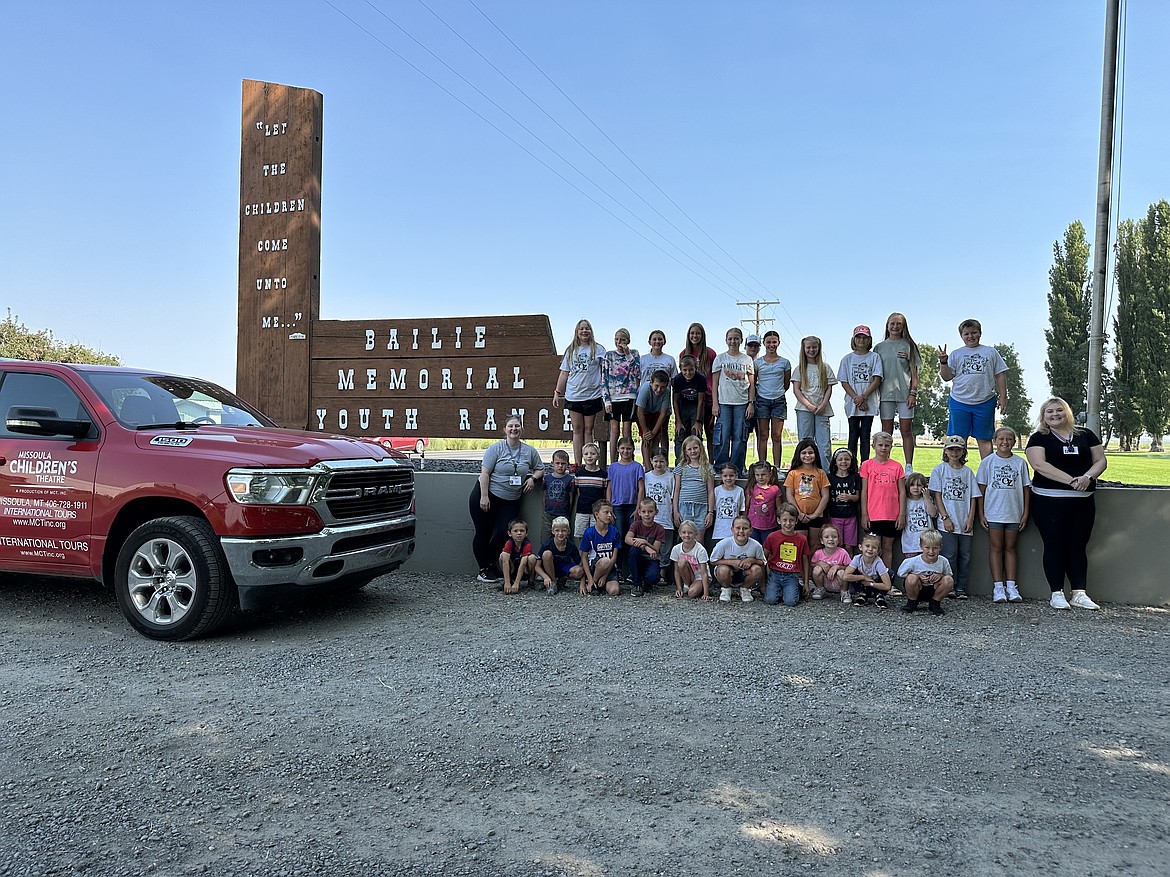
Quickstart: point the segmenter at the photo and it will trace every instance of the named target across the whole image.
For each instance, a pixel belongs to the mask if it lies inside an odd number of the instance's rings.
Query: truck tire
[[[232,614],[238,604],[237,592],[216,536],[206,521],[196,517],[176,516],[148,521],[133,531],[121,548],[116,562],[114,587],[122,612],[133,627],[149,638],[167,641],[179,641],[210,634]]]

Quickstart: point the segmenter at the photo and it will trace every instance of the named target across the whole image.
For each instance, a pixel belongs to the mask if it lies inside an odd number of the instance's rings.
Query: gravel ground
[[[288,603],[241,616],[216,638],[171,646],[140,638],[124,623],[111,597],[93,583],[0,576],[0,767],[0,875],[59,874],[373,875],[832,874],[853,875],[1165,875],[1169,870],[1170,612],[1128,607],[1058,614],[1039,604],[950,603],[944,619],[825,602],[796,608],[682,602],[658,592],[639,599],[531,593],[508,598],[471,578],[398,573],[345,600]]]

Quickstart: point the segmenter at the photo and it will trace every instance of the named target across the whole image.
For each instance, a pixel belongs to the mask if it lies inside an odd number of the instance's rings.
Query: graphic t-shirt
[[[686,551],[681,541],[672,548],[670,558],[673,563],[685,558],[695,574],[695,580],[697,581],[709,562],[709,556],[703,545],[697,541],[691,551]]]
[[[906,523],[902,535],[902,550],[904,554],[913,554],[921,551],[919,539],[921,533],[932,527],[932,521],[928,513],[925,498],[908,498],[906,505]]]
[[[673,506],[674,474],[668,470],[660,476],[651,471],[646,473],[644,478],[645,488],[645,497],[654,501],[657,506],[655,520],[666,529],[673,530]]]
[[[768,563],[769,569],[783,573],[803,573],[803,561],[810,556],[807,538],[799,532],[788,535],[777,529],[767,537],[763,546]]]
[[[842,385],[847,384],[858,395],[865,390],[874,376],[883,376],[883,364],[881,358],[875,351],[863,354],[852,352],[841,360],[837,376]],[[864,416],[876,416],[878,412],[879,393],[875,392],[867,401],[867,410],[859,412],[853,399],[846,392],[845,409],[847,417]]]
[[[902,577],[912,574],[922,574],[932,572],[948,576],[952,575],[952,569],[947,558],[940,554],[933,563],[928,563],[919,555],[905,559],[898,570],[898,575]]]
[[[600,344],[589,347],[575,346],[565,353],[559,370],[568,373],[564,399],[573,402],[581,402],[602,398],[602,378],[601,361],[607,352]]]
[[[818,468],[812,469],[802,467],[790,469],[785,481],[785,489],[793,491],[793,501],[802,514],[813,515],[819,506],[824,493],[829,487],[829,480],[823,469]]]
[[[955,374],[951,384],[950,397],[958,402],[969,405],[979,405],[996,395],[995,376],[1007,371],[1008,367],[1002,356],[995,348],[984,345],[973,347],[963,346],[951,352],[948,357],[948,365]]]
[[[722,405],[747,405],[749,392],[749,380],[754,374],[754,361],[746,352],[733,355],[726,351],[717,356],[712,367],[712,371],[719,374],[718,389],[718,402]]]
[[[943,461],[932,470],[929,481],[929,487],[932,492],[937,493],[943,508],[952,520],[955,533],[971,534],[973,529],[963,527],[970,515],[973,498],[981,495],[975,479],[975,475],[966,465],[956,468]],[[974,519],[972,515],[972,527],[974,526]]]
[[[780,487],[776,485],[761,486],[757,484],[751,488],[750,499],[747,504],[747,513],[753,527],[758,530],[771,530],[777,526],[777,498],[780,493]]]
[[[755,539],[749,538],[744,546],[739,545],[734,538],[729,536],[719,541],[714,548],[710,556],[713,563],[722,560],[741,560],[745,558],[753,558],[762,561],[766,560],[762,546]]]
[[[575,482],[575,476],[569,473],[559,476],[547,472],[542,480],[545,492],[544,503],[544,511],[552,517],[567,516],[571,513],[570,503],[572,486]]]
[[[697,405],[699,395],[708,393],[708,382],[706,376],[696,372],[689,380],[684,376],[680,374],[674,377],[671,382],[671,391],[678,394],[680,404],[684,404],[692,407]]]
[[[585,529],[580,545],[580,552],[585,553],[591,565],[600,558],[613,557],[622,539],[620,532],[616,526],[611,524],[604,534],[600,533],[595,525]]]
[[[1024,489],[1030,487],[1031,483],[1028,466],[1025,460],[1014,455],[1005,458],[993,453],[981,461],[976,477],[977,484],[987,486],[983,492],[984,514],[990,523],[1019,523],[1024,511]]]
[[[743,489],[737,486],[729,490],[719,483],[714,489],[715,505],[715,512],[712,537],[718,539],[729,537],[731,533],[732,522],[743,507],[745,498]]]
[[[843,476],[835,473],[828,473],[830,497],[827,513],[830,517],[838,519],[856,517],[859,509],[861,480],[857,473],[849,473]],[[858,495],[858,500],[844,500],[843,496]]]
[[[679,373],[673,356],[664,352],[656,356],[652,352],[641,355],[642,384],[644,385],[650,381],[655,371],[661,370],[667,373],[668,382]]]

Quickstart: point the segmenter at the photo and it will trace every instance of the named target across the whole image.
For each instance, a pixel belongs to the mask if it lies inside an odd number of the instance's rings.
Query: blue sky
[[[719,350],[725,329],[749,315],[735,300],[780,299],[770,310],[790,356],[802,334],[819,334],[834,364],[844,355],[855,323],[880,327],[891,310],[903,310],[918,341],[955,346],[960,319],[979,317],[987,343],[1015,343],[1035,403],[1045,394],[1043,330],[1053,243],[1071,221],[1094,222],[1104,6],[1100,0],[1049,2],[638,2],[545,3],[475,0],[491,22],[467,0],[426,0],[426,4],[723,266],[714,264],[591,158],[416,0],[84,4],[49,1],[8,5],[0,74],[7,97],[0,241],[3,302],[28,325],[113,352],[130,364],[187,372],[234,386],[241,79],[262,79],[317,89],[324,95],[322,316],[329,319],[548,313],[562,347],[578,317],[588,316],[606,344],[617,326],[628,326],[641,350],[650,328],[664,328],[676,353],[688,322],[701,320]],[[1133,218],[1170,192],[1170,98],[1161,59],[1170,40],[1170,5],[1143,0],[1129,6],[1120,215]],[[680,265],[580,194],[397,57],[399,52],[692,269]],[[500,33],[515,42],[703,231],[696,229]],[[404,29],[548,142],[550,152],[413,42]],[[624,211],[630,209],[707,269],[701,270]]]

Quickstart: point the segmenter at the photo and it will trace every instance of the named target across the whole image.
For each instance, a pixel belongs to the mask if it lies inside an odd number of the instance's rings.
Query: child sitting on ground
[[[658,511],[656,503],[651,499],[643,499],[637,506],[636,519],[629,528],[624,538],[625,543],[628,547],[628,562],[633,596],[638,597],[658,583],[660,578],[659,554],[665,538],[664,528],[655,520]]]
[[[732,586],[739,585],[741,602],[753,602],[752,589],[762,583],[765,577],[766,561],[762,546],[751,535],[752,527],[750,519],[741,514],[733,519],[731,530],[732,535],[721,540],[714,548],[711,557],[716,579],[721,588],[720,602],[730,602],[732,597]]]
[[[553,594],[569,580],[581,580],[584,574],[580,561],[580,554],[577,547],[570,538],[570,527],[568,518],[560,515],[551,522],[551,537],[542,544],[537,568],[537,572],[548,594]]]
[[[615,517],[613,506],[609,501],[602,499],[594,503],[592,510],[595,524],[587,529],[582,537],[579,549],[581,565],[584,573],[580,584],[580,593],[597,595],[603,593],[616,597],[620,592],[617,567],[618,549],[622,537],[614,522]]]
[[[892,586],[889,570],[880,555],[884,538],[872,533],[868,533],[861,538],[858,555],[854,557],[842,576],[843,580],[850,583],[852,603],[862,605],[871,600],[880,608],[888,608],[887,596]]]
[[[689,597],[710,601],[710,590],[709,557],[704,547],[698,540],[699,531],[692,521],[684,520],[678,528],[680,542],[673,547],[671,554],[673,564],[675,584],[675,597],[682,597],[684,593]]]
[[[503,589],[505,594],[519,594],[522,579],[533,576],[536,566],[536,559],[533,555],[532,543],[527,537],[528,528],[525,520],[515,519],[509,522],[509,536],[501,553],[499,562],[503,577]]]
[[[920,553],[904,560],[898,571],[899,576],[903,577],[907,601],[902,611],[909,614],[916,610],[923,595],[928,600],[929,610],[934,615],[945,614],[940,602],[953,587],[954,581],[948,560],[941,556],[942,536],[937,530],[929,529],[919,535]]]
[[[842,580],[842,575],[850,564],[851,558],[847,550],[840,545],[841,534],[833,524],[827,524],[822,528],[821,535],[822,547],[812,554],[812,574],[814,589],[811,598],[815,600],[823,600],[827,593],[838,593],[843,603],[851,602],[848,585]]]
[[[800,513],[796,506],[790,503],[785,503],[780,506],[778,514],[779,528],[768,536],[763,547],[767,560],[768,570],[764,601],[769,605],[776,605],[782,601],[787,606],[796,606],[802,593],[809,593],[809,560],[810,554],[807,539],[803,534],[796,531]]]

